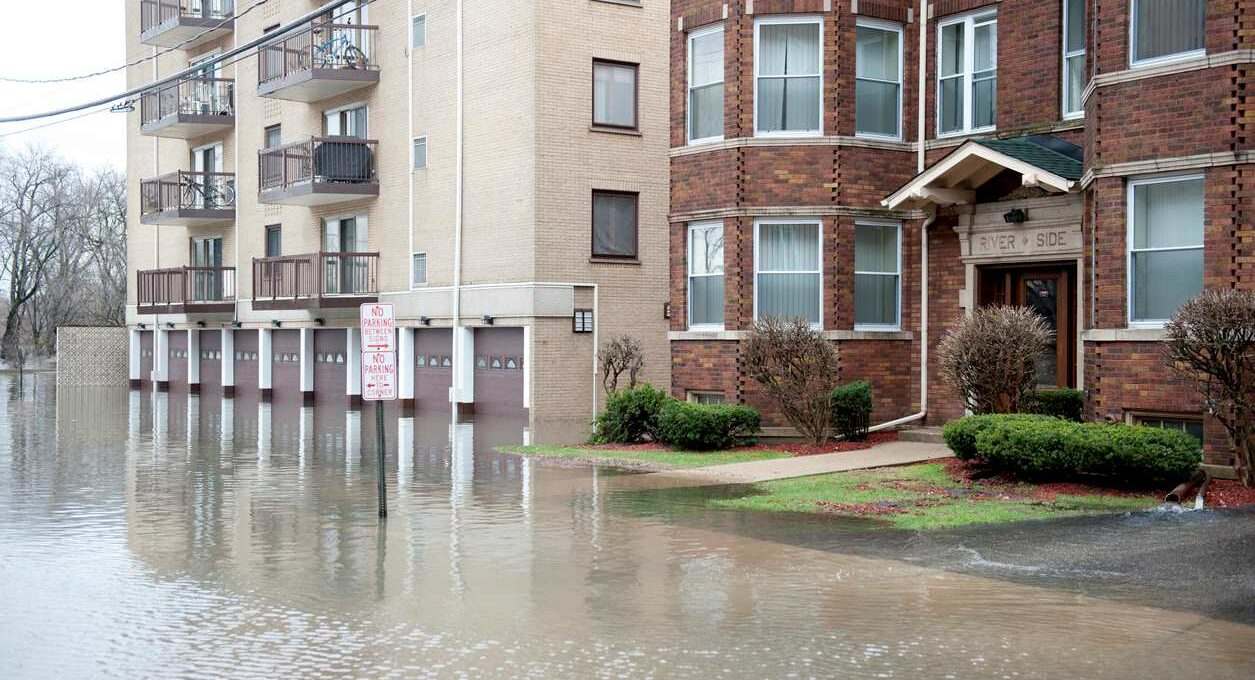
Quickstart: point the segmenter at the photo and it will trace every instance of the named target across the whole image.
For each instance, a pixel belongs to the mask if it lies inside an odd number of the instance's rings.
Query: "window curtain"
[[[1065,113],[1074,113],[1082,110],[1081,94],[1087,82],[1085,70],[1085,0],[1066,0],[1066,16],[1064,48],[1065,64],[1065,88],[1066,92]]]
[[[1133,320],[1163,320],[1171,318],[1184,302],[1202,291],[1204,258],[1203,247],[1203,182],[1199,180],[1134,185],[1133,266]]]
[[[690,140],[721,136],[723,131],[724,34],[721,30],[692,39],[690,51],[691,64],[690,85]]]
[[[941,133],[962,129],[964,125],[963,74],[965,68],[964,59],[964,33],[965,27],[962,22],[944,26],[941,31],[941,41],[940,100],[939,109]]]
[[[898,117],[900,107],[899,34],[893,31],[861,26],[857,28],[856,65],[856,132],[892,136],[899,136]]]
[[[759,27],[758,129],[765,132],[782,131],[816,131],[820,129],[820,28],[818,23],[800,24],[767,24]]]
[[[972,79],[972,127],[977,128],[993,126],[995,122],[997,80],[996,64],[997,41],[996,22],[974,26],[974,59]]]
[[[898,227],[889,225],[857,225],[855,240],[855,324],[862,325],[895,326],[899,323],[898,314],[899,282],[899,256]]]
[[[1136,60],[1149,59],[1202,49],[1205,44],[1205,0],[1133,0],[1136,4],[1134,23],[1135,30],[1134,45],[1134,56]]]
[[[635,127],[635,118],[636,75],[635,69],[629,66],[596,62],[594,66],[594,123],[622,127]]]
[[[724,247],[723,226],[716,225],[707,227],[694,227],[690,231],[689,255],[690,283],[689,298],[689,325],[722,325],[724,321]]]
[[[757,318],[778,317],[784,318],[801,317],[816,325],[820,322],[821,291],[819,226],[815,224],[762,224],[759,228],[759,244]]]
[[[637,244],[637,208],[635,195],[602,193],[595,193],[593,197],[593,254],[597,256],[616,257],[635,257]]]

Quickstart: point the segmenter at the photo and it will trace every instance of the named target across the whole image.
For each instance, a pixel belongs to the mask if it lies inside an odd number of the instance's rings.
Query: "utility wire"
[[[259,0],[241,12],[232,14],[232,16],[223,19],[216,24],[177,44],[161,51],[120,66],[81,75],[42,79],[29,79],[0,76],[0,82],[6,82],[22,84],[53,84],[93,78],[113,73],[137,66],[179,50],[224,26],[235,19],[246,15],[250,12],[272,0]]]
[[[76,120],[92,115],[100,113],[108,112],[109,108],[99,108],[83,112],[78,115],[60,119],[22,129],[4,133],[0,133],[0,139],[18,135]]]

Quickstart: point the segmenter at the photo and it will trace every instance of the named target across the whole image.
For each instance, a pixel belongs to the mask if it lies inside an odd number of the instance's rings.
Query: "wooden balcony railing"
[[[309,182],[374,184],[376,180],[375,156],[378,144],[377,140],[369,140],[352,137],[317,137],[271,149],[264,149],[259,152],[259,190],[281,189]]]
[[[377,277],[379,253],[335,252],[316,253],[253,259],[253,302],[285,300],[299,303],[303,306],[318,305],[319,301],[329,298],[352,298],[375,297],[378,293]]]
[[[236,270],[232,267],[184,267],[137,271],[138,304],[140,308],[163,307],[172,310],[192,311],[199,306],[228,306],[236,300]]]
[[[232,17],[234,12],[234,0],[141,0],[141,31],[146,32],[167,22],[183,18],[222,20]]]
[[[234,210],[236,202],[235,173],[214,173],[177,171],[160,177],[141,181],[141,213],[145,215],[174,210]]]
[[[234,79],[198,77],[191,77],[157,88],[144,92],[141,96],[141,125],[147,125],[158,122],[167,117],[177,114],[203,116],[234,116]]]
[[[295,74],[316,70],[377,70],[378,66],[373,57],[378,26],[322,21],[312,22],[305,27],[288,33],[281,39],[258,48],[258,84],[263,85]]]

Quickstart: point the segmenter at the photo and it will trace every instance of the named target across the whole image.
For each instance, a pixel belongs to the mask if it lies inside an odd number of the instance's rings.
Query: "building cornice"
[[[1100,74],[1093,77],[1082,92],[1082,102],[1087,102],[1097,89],[1113,85],[1219,67],[1255,63],[1255,49],[1243,49],[1194,57],[1153,65]]]
[[[679,157],[728,150],[745,147],[786,147],[809,146],[863,148],[907,152],[913,152],[918,146],[913,142],[846,136],[819,136],[815,137],[738,137],[671,148],[669,153],[671,157]]]
[[[1245,151],[1208,153],[1174,158],[1151,159],[1112,164],[1088,168],[1080,181],[1082,188],[1088,188],[1096,179],[1108,177],[1120,177],[1167,172],[1184,171],[1255,163],[1255,151]]]
[[[748,206],[721,208],[675,213],[671,214],[669,219],[673,223],[740,217],[817,217],[848,216],[881,219],[909,220],[927,218],[927,213],[920,210],[891,210],[879,208],[869,208],[825,205],[827,206]]]
[[[909,341],[914,339],[914,333],[910,331],[872,331],[850,330],[828,330],[822,332],[825,339],[836,341]],[[746,339],[749,331],[739,330],[685,330],[668,332],[668,341],[740,341]]]

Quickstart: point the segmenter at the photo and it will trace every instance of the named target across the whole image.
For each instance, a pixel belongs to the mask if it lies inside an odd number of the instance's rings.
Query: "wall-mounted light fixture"
[[[175,324],[172,322],[168,322],[165,324],[166,328],[171,330],[175,328]]]
[[[431,326],[431,318],[424,316],[420,316],[419,323],[424,326]]]
[[[146,328],[146,324],[144,323],[138,323],[137,326],[138,329],[142,330]]]
[[[1027,212],[1021,208],[1014,208],[1003,215],[1005,222],[1011,224],[1018,224],[1027,221]]]
[[[671,304],[669,301],[663,303],[663,319],[671,319]]]
[[[272,326],[276,328],[282,327],[281,326],[281,321],[277,319],[273,319],[272,322]]]
[[[323,318],[315,318],[314,321],[315,325],[320,326],[320,327],[325,325],[325,322]]]
[[[230,326],[237,329],[242,327],[242,323],[237,320],[235,320],[231,322]]]
[[[204,321],[197,321],[196,323],[197,327],[204,328],[206,325]]]
[[[486,314],[482,316],[482,321],[484,325],[494,325],[494,317]]]

